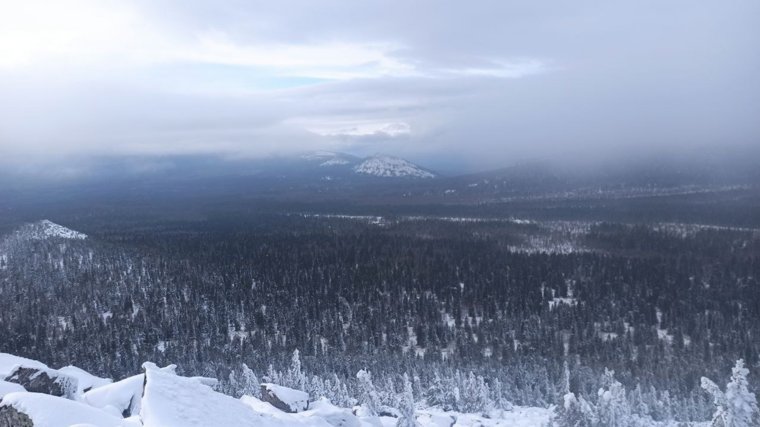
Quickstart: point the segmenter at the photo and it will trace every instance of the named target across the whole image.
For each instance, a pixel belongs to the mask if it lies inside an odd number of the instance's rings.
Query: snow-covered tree
[[[241,392],[240,394],[244,395],[248,395],[258,397],[260,396],[260,382],[258,378],[253,371],[246,364],[242,364],[242,371],[240,383]]]
[[[739,359],[732,370],[731,380],[726,388],[726,399],[728,406],[728,412],[729,416],[727,425],[731,427],[747,427],[752,425],[757,426],[760,420],[756,395],[748,390],[748,382],[747,377],[750,371],[744,367],[744,361]]]
[[[591,427],[597,425],[598,419],[595,412],[595,408],[581,396],[577,398],[574,393],[569,392],[564,395],[561,404],[556,408],[557,413],[553,423],[557,427]]]
[[[400,402],[400,397],[396,390],[393,380],[390,376],[385,377],[385,382],[378,392],[379,397],[382,404],[388,407],[395,408],[399,406]]]
[[[566,359],[563,363],[563,371],[562,392],[563,396],[568,394],[569,392],[570,394],[570,373],[569,366],[567,361]]]
[[[705,377],[701,378],[701,387],[712,396],[715,407],[715,411],[713,415],[712,426],[717,427],[746,427],[755,426],[760,423],[760,414],[755,394],[749,391],[747,377],[749,371],[744,366],[744,361],[739,359],[732,370],[731,381],[727,384],[725,393],[712,381]]]
[[[712,420],[712,426],[719,427],[725,426],[725,421],[727,413],[727,404],[725,394],[720,389],[720,387],[711,380],[705,377],[701,377],[701,387],[712,397],[715,408]]]
[[[399,401],[400,411],[402,415],[397,424],[397,427],[414,427],[418,426],[415,415],[415,403],[412,384],[407,374],[404,372],[403,379],[403,391]]]
[[[489,386],[485,381],[484,376],[477,376],[477,405],[480,413],[484,413],[485,414],[489,412],[494,409],[494,404],[491,398],[491,394]]]
[[[239,397],[243,395],[249,395],[258,397],[260,393],[260,383],[254,372],[245,364],[242,364],[240,371],[234,369],[230,370],[227,379],[223,384],[222,392],[235,397]]]
[[[323,381],[321,377],[314,375],[310,379],[307,383],[306,391],[307,391],[312,401],[315,401],[323,397],[328,397],[325,387],[325,381]]]
[[[640,384],[637,384],[633,391],[629,394],[628,398],[630,407],[633,412],[642,416],[650,416],[650,408],[645,399]]]
[[[264,377],[266,382],[278,384],[283,385],[282,382],[283,377],[281,373],[274,368],[275,367],[271,364],[267,368],[267,373]]]
[[[240,381],[234,369],[231,369],[228,376],[223,392],[229,395],[237,398],[243,394],[239,391],[241,390]]]
[[[444,405],[445,394],[443,382],[438,372],[435,372],[434,376],[429,386],[425,392],[425,400],[429,406],[434,407],[443,407]]]
[[[423,389],[420,377],[418,375],[414,375],[412,378],[412,382],[413,390],[415,396],[419,397],[423,395]]]
[[[360,396],[360,403],[364,408],[367,415],[374,416],[378,414],[378,410],[381,406],[379,396],[372,381],[372,377],[370,372],[365,370],[361,370],[356,374]]]
[[[491,391],[491,399],[496,409],[503,410],[512,410],[513,407],[510,401],[506,399],[504,393],[504,389],[503,384],[498,378],[494,378],[492,382]]]
[[[625,390],[621,383],[614,378],[614,371],[605,368],[605,372],[602,378],[603,386],[598,392],[597,413],[600,424],[609,427],[629,427],[631,424],[631,412],[626,395]]]
[[[306,386],[307,378],[302,369],[300,358],[300,353],[298,349],[295,349],[292,354],[290,366],[283,380],[283,385],[300,390],[306,390]]]
[[[490,390],[488,385],[482,376],[477,376],[471,371],[466,378],[462,378],[462,388],[463,392],[459,409],[465,412],[472,413],[486,413],[493,409],[493,403],[490,397]]]

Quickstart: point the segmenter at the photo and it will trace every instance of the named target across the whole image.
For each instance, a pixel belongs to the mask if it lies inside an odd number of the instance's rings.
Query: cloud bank
[[[256,156],[325,148],[360,153],[385,152],[471,168],[496,167],[535,157],[586,156],[661,149],[686,150],[760,144],[760,53],[758,49],[760,4],[754,1],[714,2],[559,2],[312,1],[262,2],[72,0],[64,2],[30,0],[23,2],[2,1],[0,28],[0,157],[6,168],[80,160],[100,156],[199,154]]]

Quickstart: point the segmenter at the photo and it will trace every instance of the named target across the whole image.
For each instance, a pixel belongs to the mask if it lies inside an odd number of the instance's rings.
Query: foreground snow
[[[271,384],[264,384],[266,388],[280,393],[280,398],[300,411],[296,413],[286,413],[267,402],[248,395],[238,399],[215,391],[216,380],[199,377],[184,377],[176,374],[174,364],[162,369],[151,363],[143,364],[143,373],[116,382],[95,376],[77,367],[69,366],[56,370],[36,361],[0,353],[0,376],[13,371],[20,367],[35,369],[53,375],[66,376],[77,385],[75,394],[69,399],[46,394],[27,392],[22,385],[0,380],[0,425],[24,425],[30,421],[34,427],[70,427],[74,426],[103,427],[180,427],[211,426],[240,427],[251,426],[274,427],[298,426],[305,427],[388,427],[398,425],[398,419],[393,417],[362,416],[362,410],[337,407],[324,398],[317,398],[308,403],[308,410],[302,401],[308,394]],[[498,426],[537,427],[547,425],[553,413],[550,409],[516,407],[512,410],[493,412],[486,416],[439,411],[434,409],[418,410],[415,416],[420,427],[456,426]]]

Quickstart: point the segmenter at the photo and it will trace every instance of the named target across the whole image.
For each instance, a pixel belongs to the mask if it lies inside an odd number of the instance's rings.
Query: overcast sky
[[[380,152],[471,168],[490,168],[538,157],[585,156],[662,149],[760,145],[760,4],[757,0],[593,1],[351,1],[216,1],[0,0],[0,158],[4,167],[77,162],[98,156],[209,153],[231,156],[253,156],[318,149],[366,153]]]

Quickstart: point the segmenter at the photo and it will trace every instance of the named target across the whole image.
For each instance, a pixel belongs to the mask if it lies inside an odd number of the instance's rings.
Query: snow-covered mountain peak
[[[424,178],[434,178],[435,174],[420,167],[404,159],[386,155],[377,155],[363,160],[362,162],[354,166],[353,170],[357,173],[382,177],[401,177]]]
[[[86,239],[87,235],[70,229],[46,219],[24,225],[15,232],[15,236],[23,240],[41,240],[53,238],[59,238],[79,240]]]

